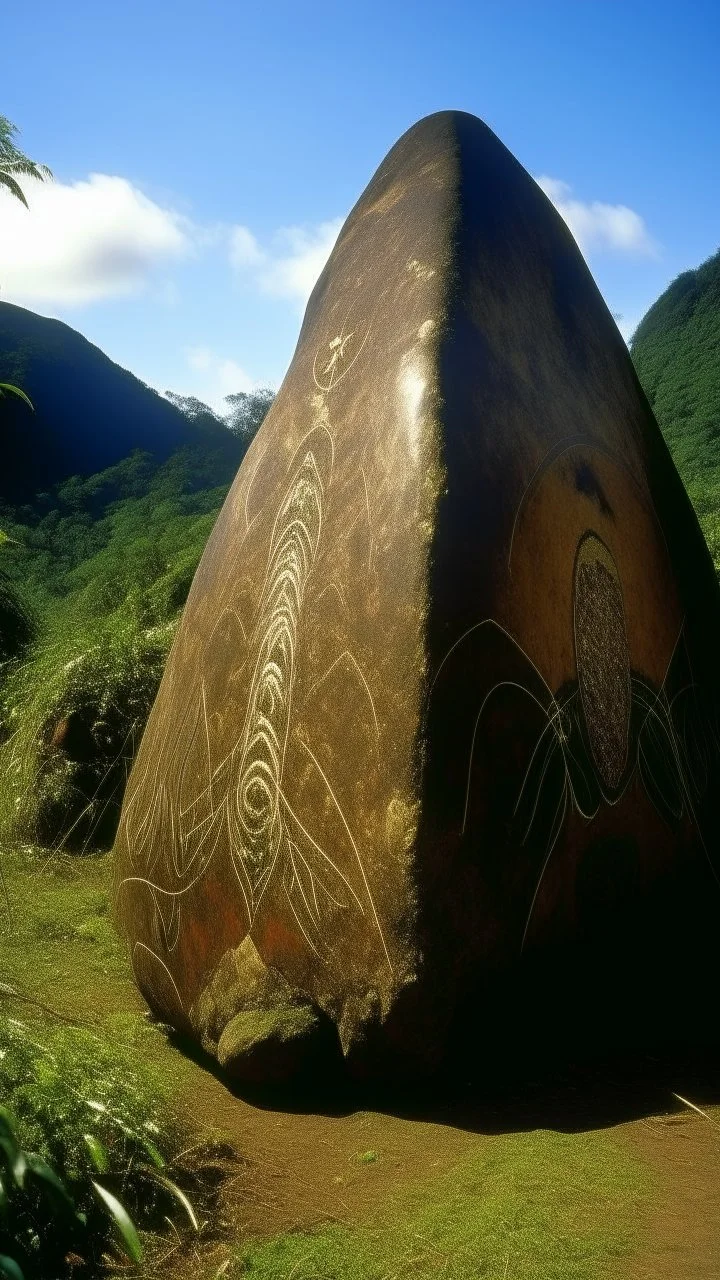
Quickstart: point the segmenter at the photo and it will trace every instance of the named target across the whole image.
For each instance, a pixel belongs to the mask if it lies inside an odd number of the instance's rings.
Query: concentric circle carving
[[[631,703],[630,664],[622,589],[617,566],[609,549],[597,535],[588,531],[579,542],[575,558],[573,595],[575,655],[582,707],[591,751],[600,776],[608,791],[617,791],[627,766]]]

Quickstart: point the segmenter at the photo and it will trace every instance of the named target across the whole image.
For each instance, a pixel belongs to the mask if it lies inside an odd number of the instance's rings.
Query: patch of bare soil
[[[622,1127],[621,1137],[638,1157],[657,1174],[658,1191],[647,1209],[642,1226],[646,1243],[640,1255],[633,1259],[626,1273],[627,1280],[720,1280],[720,1111],[716,1107],[708,1119],[688,1109],[676,1114],[650,1117]]]
[[[354,1110],[339,1114],[301,1113],[261,1108],[232,1095],[215,1077],[206,1074],[203,1088],[192,1097],[192,1117],[201,1129],[218,1132],[240,1155],[240,1162],[223,1189],[224,1216],[231,1219],[240,1236],[267,1236],[295,1229],[311,1229],[322,1223],[360,1221],[381,1206],[387,1207],[406,1186],[443,1175],[477,1146],[477,1135],[461,1127],[372,1111]]]
[[[577,1133],[605,1129],[651,1171],[656,1188],[639,1220],[640,1252],[623,1264],[617,1280],[720,1280],[720,1109],[693,1077],[680,1076],[691,1099],[694,1093],[705,1114],[698,1114],[672,1096],[679,1076],[647,1077],[636,1067],[569,1075],[553,1084],[525,1085],[490,1104],[470,1098],[424,1104],[416,1098],[405,1107],[389,1104],[386,1110],[354,1109],[352,1102],[303,1112],[256,1105],[232,1094],[220,1080],[198,1067],[189,1106],[194,1122],[203,1130],[220,1133],[239,1157],[221,1191],[221,1218],[236,1239],[313,1228],[328,1222],[358,1223],[380,1208],[388,1209],[410,1186],[432,1182],[469,1156],[494,1135],[539,1127]]]

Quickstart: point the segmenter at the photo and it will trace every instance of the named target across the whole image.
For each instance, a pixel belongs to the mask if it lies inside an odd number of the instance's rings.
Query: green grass
[[[134,984],[125,948],[114,929],[111,914],[112,867],[109,854],[74,856],[31,847],[0,848],[3,891],[0,900],[0,1102],[14,1117],[21,1146],[46,1161],[64,1179],[101,1234],[112,1229],[107,1214],[98,1214],[90,1181],[93,1176],[93,1144],[107,1155],[103,1176],[141,1227],[148,1265],[142,1273],[155,1276],[153,1260],[168,1254],[167,1226],[162,1217],[169,1214],[174,1224],[170,1242],[193,1241],[186,1210],[156,1175],[158,1167],[194,1197],[200,1184],[205,1153],[192,1125],[179,1104],[194,1066],[169,1046],[163,1030],[144,1017],[143,1004]],[[194,1154],[190,1161],[175,1158],[190,1143]],[[106,1275],[105,1267],[98,1264],[87,1276]]]
[[[599,1134],[565,1134],[541,1130],[483,1139],[482,1151],[427,1188],[399,1195],[388,1210],[365,1225],[353,1228],[334,1225],[314,1233],[292,1233],[242,1249],[227,1272],[228,1277],[250,1276],[263,1280],[393,1280],[428,1280],[440,1276],[448,1280],[589,1280],[617,1274],[618,1260],[630,1252],[636,1241],[635,1208],[653,1189],[649,1174],[607,1136]]]
[[[170,1046],[162,1029],[146,1018],[145,1006],[134,983],[126,947],[115,931],[111,913],[112,867],[111,854],[93,854],[80,857],[30,847],[0,848],[3,889],[0,893],[0,1015],[26,1023],[48,1047],[61,1042],[63,1026],[84,1046],[81,1055],[90,1064],[94,1054],[107,1065],[116,1058],[122,1075],[123,1064],[137,1062],[146,1101],[155,1096],[168,1116],[176,1110],[176,1101],[187,1088],[194,1066]]]
[[[130,600],[109,619],[87,620],[65,611],[25,663],[16,667],[4,681],[0,708],[6,739],[0,743],[0,838],[9,844],[22,841],[82,850],[92,844],[109,844],[115,831],[127,773],[159,683],[174,630],[173,622],[151,626]]]
[[[143,1007],[134,987],[125,950],[115,931],[110,915],[112,874],[109,855],[87,855],[80,859],[59,853],[49,857],[47,851],[30,847],[10,848],[6,846],[0,850],[4,892],[0,899],[0,979],[25,997],[48,1004],[64,1016],[82,1021],[102,1019],[109,1008],[139,1013]]]
[[[158,1125],[156,1108],[170,1116],[174,1096],[183,1081],[182,1058],[170,1050],[163,1032],[145,1017],[143,1003],[134,983],[125,946],[116,933],[111,914],[112,870],[110,854],[87,855],[80,858],[27,847],[0,851],[4,890],[0,907],[0,1008],[5,1016],[0,1035],[0,1102],[10,1106],[24,1074],[43,1080],[42,1089],[59,1090],[66,1081],[73,1096],[91,1097],[109,1107],[113,1090],[120,1096],[125,1078],[138,1106],[136,1117],[124,1116],[127,1127],[139,1128],[143,1116]],[[37,1042],[35,1050],[22,1048],[23,1039]],[[22,1063],[13,1076],[10,1058]],[[61,1109],[69,1117],[72,1109],[66,1100]],[[32,1105],[41,1108],[41,1097],[37,1094]],[[21,1131],[21,1142],[30,1139]]]
[[[64,1024],[52,1025],[10,1017],[0,1025],[0,1095],[15,1117],[20,1144],[48,1161],[64,1178],[78,1178],[91,1167],[86,1136],[101,1143],[108,1153],[110,1169],[121,1175],[138,1156],[155,1164],[158,1143],[166,1149],[178,1141],[167,1105],[169,1096],[143,1058],[139,1031],[132,1037],[107,1034]]]

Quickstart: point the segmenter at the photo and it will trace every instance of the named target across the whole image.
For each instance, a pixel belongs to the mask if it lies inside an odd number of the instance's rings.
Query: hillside
[[[199,427],[173,405],[118,365],[68,325],[6,302],[0,302],[0,380],[18,385],[32,398],[35,414],[14,397],[3,402],[3,462],[0,497],[5,502],[21,502],[75,474],[91,475],[118,463],[135,449],[146,450],[162,462],[182,445],[196,443],[203,432],[222,439],[224,424],[203,422]]]
[[[18,505],[0,500],[0,527],[10,541],[1,549],[4,574],[21,592],[27,605],[48,620],[67,599],[77,615],[86,611],[80,596],[91,586],[94,612],[102,598],[105,612],[112,601],[119,605],[134,587],[145,594],[159,578],[179,572],[180,562],[194,566],[182,572],[186,590],[206,539],[242,457],[246,444],[223,427],[218,440],[211,436],[205,444],[183,445],[162,463],[149,452],[137,450],[105,470],[91,475],[76,475]],[[179,608],[185,599],[182,590],[173,607]]]
[[[681,274],[651,307],[636,330],[631,345],[631,353],[640,381],[661,427],[677,467],[691,497],[716,564],[720,568],[720,251],[699,267]]]
[[[104,471],[88,477],[75,476],[17,508],[0,507],[0,526],[8,536],[1,551],[8,607],[4,608],[0,590],[0,626],[7,625],[17,658],[0,668],[0,841],[23,839],[75,847],[112,841],[126,776],[160,679],[175,626],[204,547],[248,441],[223,428],[219,444],[181,447],[160,465],[150,453],[137,451]],[[38,639],[28,648],[21,643],[32,638],[33,627]]]
[[[268,391],[230,396],[228,417],[221,419],[198,400],[174,396],[166,401],[116,365],[67,326],[0,303],[0,378],[26,388],[38,408],[36,414],[6,397],[0,407],[10,466],[0,485],[0,842],[24,839],[76,847],[111,841],[126,775],[160,679],[176,621],[214,521],[243,456],[273,397]]]

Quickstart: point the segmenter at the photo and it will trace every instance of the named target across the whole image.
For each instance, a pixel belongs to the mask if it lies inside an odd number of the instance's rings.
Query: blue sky
[[[278,384],[291,358],[307,294],[342,220],[397,137],[423,114],[452,107],[479,114],[549,192],[577,235],[604,296],[627,334],[669,281],[719,247],[720,6],[715,3],[580,2],[400,2],[260,4],[175,0],[36,1],[4,13],[1,112],[21,128],[20,146],[55,172],[53,188],[26,187],[31,213],[0,193],[0,298],[64,319],[147,382],[222,404],[222,395],[259,384]]]

